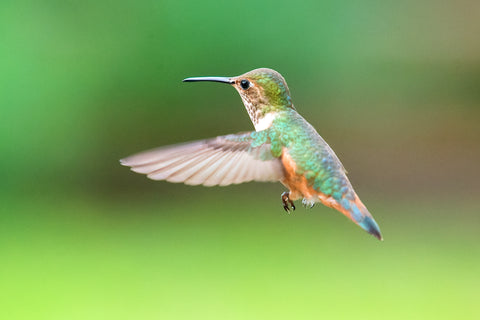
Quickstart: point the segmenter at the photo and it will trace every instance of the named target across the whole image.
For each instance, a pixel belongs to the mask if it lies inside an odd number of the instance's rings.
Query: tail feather
[[[328,204],[326,204],[336,209],[342,213],[366,231],[380,240],[383,240],[380,229],[378,225],[363,203],[361,201],[357,195],[355,195],[352,200],[345,197],[339,201],[334,200]]]

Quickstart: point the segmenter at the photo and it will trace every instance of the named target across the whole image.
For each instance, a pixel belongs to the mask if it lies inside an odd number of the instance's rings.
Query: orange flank
[[[313,206],[317,201],[342,213],[366,231],[381,240],[382,238],[378,225],[356,194],[346,176],[345,170],[334,152],[310,124],[298,114],[292,102],[289,90],[284,78],[276,71],[266,68],[259,68],[236,77],[193,77],[184,79],[184,82],[210,81],[232,85],[239,93],[256,131],[233,134],[153,149],[121,160],[121,164],[131,167],[133,171],[147,175],[150,179],[184,183],[189,185],[224,186],[252,181],[270,182],[281,182],[290,190],[281,194],[282,205],[285,211],[295,210],[294,200],[302,199],[304,206]],[[282,155],[278,154],[281,149]]]
[[[342,213],[358,225],[360,224],[352,217],[352,213],[341,206],[342,205],[331,196],[315,190],[312,185],[309,184],[305,176],[296,173],[296,165],[289,154],[284,151],[281,158],[282,163],[284,167],[284,177],[281,181],[290,191],[289,198],[292,200],[297,200],[303,198],[307,199],[308,201],[317,202],[319,201],[326,206],[334,209]],[[365,206],[355,193],[355,199],[350,202],[355,204],[363,215],[370,216]]]

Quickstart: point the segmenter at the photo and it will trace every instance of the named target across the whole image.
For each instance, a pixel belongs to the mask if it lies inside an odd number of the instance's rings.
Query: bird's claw
[[[281,196],[284,210],[288,213],[290,213],[290,206],[292,210],[293,212],[296,208],[293,202],[289,197],[290,193],[288,192],[283,192]]]
[[[304,198],[302,201],[302,206],[303,204],[304,208],[310,209],[314,207],[315,206],[315,202],[313,201],[308,200]]]

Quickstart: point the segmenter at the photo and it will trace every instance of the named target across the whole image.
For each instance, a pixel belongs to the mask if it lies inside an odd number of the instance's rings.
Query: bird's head
[[[239,76],[233,77],[197,77],[184,79],[183,82],[205,81],[209,81],[225,83],[232,85],[239,93],[253,123],[257,130],[266,128],[271,124],[271,120],[277,112],[291,108],[294,109],[291,99],[289,89],[284,79],[281,74],[274,70],[266,68],[259,68],[248,72]],[[268,117],[269,123],[258,125],[266,117]]]

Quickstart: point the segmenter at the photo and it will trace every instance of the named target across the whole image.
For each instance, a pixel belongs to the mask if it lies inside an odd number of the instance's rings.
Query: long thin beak
[[[230,78],[226,77],[190,77],[192,78],[187,78],[182,81],[185,82],[194,82],[203,81],[218,82],[230,84],[233,84],[234,82],[235,81]]]

